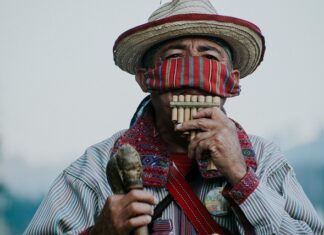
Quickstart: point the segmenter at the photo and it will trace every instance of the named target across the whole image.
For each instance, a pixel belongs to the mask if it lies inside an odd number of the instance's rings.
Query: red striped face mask
[[[239,95],[240,91],[240,86],[236,80],[235,80],[225,64],[214,60],[201,57],[182,57],[178,58],[172,58],[164,61],[159,65],[154,68],[148,70],[144,73],[147,90],[150,92],[154,91],[163,92],[175,89],[186,88],[193,88],[205,91],[211,94],[223,97],[231,97]]]

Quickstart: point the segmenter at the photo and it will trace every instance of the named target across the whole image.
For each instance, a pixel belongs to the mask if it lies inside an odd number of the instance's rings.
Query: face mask
[[[226,64],[214,60],[201,57],[182,57],[178,58],[172,58],[164,61],[154,68],[146,70],[144,74],[146,87],[149,92],[155,91],[162,92],[183,88],[193,88],[205,91],[210,94],[222,97],[231,97],[239,95],[240,91],[240,87],[239,85],[228,70]]]

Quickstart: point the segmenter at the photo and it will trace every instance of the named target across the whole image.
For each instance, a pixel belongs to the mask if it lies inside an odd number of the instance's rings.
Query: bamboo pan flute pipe
[[[197,113],[200,109],[211,107],[220,107],[220,97],[216,96],[208,96],[198,95],[200,96],[194,95],[174,95],[170,105],[172,109],[172,120],[175,124],[179,124],[185,121],[192,120],[193,115]],[[185,135],[187,135],[189,140],[193,139],[198,131],[196,130],[192,130],[189,132],[184,132]],[[217,169],[213,162],[210,159],[208,162],[207,170],[215,170]]]

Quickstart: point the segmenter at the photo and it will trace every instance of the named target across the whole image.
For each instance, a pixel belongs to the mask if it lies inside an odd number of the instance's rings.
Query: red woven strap
[[[169,178],[166,184],[166,187],[176,202],[183,210],[186,215],[196,230],[198,234],[205,235],[210,235],[216,233],[220,235],[223,235],[224,233],[221,228],[212,217],[204,206],[197,197],[178,170],[172,165],[170,168],[170,173]]]

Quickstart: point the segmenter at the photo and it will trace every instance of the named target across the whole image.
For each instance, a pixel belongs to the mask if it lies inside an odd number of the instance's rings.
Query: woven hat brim
[[[229,44],[233,53],[234,60],[233,62],[234,68],[240,70],[242,78],[252,73],[263,60],[265,49],[265,44],[264,39],[259,28],[253,24],[247,21],[232,17],[218,15],[196,14],[183,14],[169,17],[144,24],[129,30],[122,34],[116,41],[113,49],[115,64],[125,71],[135,75],[136,68],[140,67],[143,56],[151,47],[169,39],[185,36],[207,36],[220,38]]]

